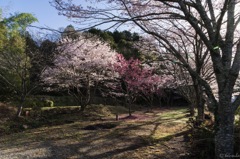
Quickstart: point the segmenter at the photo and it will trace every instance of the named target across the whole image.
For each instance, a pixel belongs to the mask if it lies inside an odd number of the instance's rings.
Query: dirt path
[[[45,127],[29,130],[22,132],[0,137],[0,158],[3,159],[123,159],[169,159],[186,158],[187,151],[184,139],[184,132],[186,132],[186,122],[187,118],[185,116],[186,112],[185,108],[180,110],[156,110],[152,113],[136,112],[132,118],[126,118],[126,115],[121,115],[119,121],[115,121],[114,117],[103,118],[102,120],[92,121],[80,121],[59,126]]]

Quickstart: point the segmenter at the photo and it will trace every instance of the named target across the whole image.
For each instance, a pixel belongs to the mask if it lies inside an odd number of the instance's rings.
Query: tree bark
[[[215,140],[215,149],[216,157],[217,159],[224,158],[228,158],[227,155],[233,155],[234,145],[234,126],[233,121],[234,115],[226,113],[227,114],[221,115],[223,116],[219,118],[219,123],[218,129],[216,133]]]
[[[130,102],[128,107],[129,109],[129,115],[131,118],[132,115],[132,111],[131,113],[132,109],[131,111],[131,105]]]
[[[234,154],[234,111],[231,106],[231,102],[229,98],[227,101],[226,97],[220,97],[219,101],[218,118],[218,124],[219,124],[216,131],[215,140],[215,153],[216,159],[227,158],[231,158],[233,157],[228,157]]]
[[[195,114],[194,105],[190,103],[189,107],[190,111],[190,115],[192,118]]]
[[[196,98],[198,98],[197,102],[198,100],[197,107],[198,112],[197,119],[200,121],[204,121],[205,120],[204,109],[204,103],[203,103],[201,95],[199,93],[199,97]]]
[[[198,111],[197,115],[197,119],[201,124],[202,120],[203,122],[205,118],[204,115],[204,108],[203,95],[203,91],[201,87],[203,86],[199,85],[197,79],[195,79],[194,82],[194,87],[196,96],[197,110],[198,110],[197,113]]]
[[[90,78],[91,77],[87,76],[86,89],[85,94],[81,94],[80,100],[81,104],[80,103],[81,106],[80,111],[83,112],[87,106],[88,105],[90,104],[91,98],[91,89],[90,82]]]

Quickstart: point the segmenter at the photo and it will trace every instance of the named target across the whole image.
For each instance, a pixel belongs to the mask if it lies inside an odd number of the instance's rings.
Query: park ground
[[[188,133],[187,120],[187,108],[180,107],[168,108],[155,108],[151,111],[144,110],[138,110],[134,112],[132,117],[128,117],[127,109],[119,106],[102,106],[96,105],[88,108],[84,114],[74,110],[58,113],[52,108],[45,113],[48,114],[47,119],[41,116],[36,116],[37,124],[29,121],[31,119],[23,119],[19,122],[23,129],[12,133],[0,133],[0,159],[6,159],[89,159],[167,159],[188,158],[188,145],[187,137]],[[119,119],[116,121],[116,113],[119,113]],[[54,112],[52,115],[49,111]]]

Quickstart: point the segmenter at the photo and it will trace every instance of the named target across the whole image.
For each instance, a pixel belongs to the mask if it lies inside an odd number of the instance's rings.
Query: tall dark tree
[[[111,48],[124,55],[125,58],[129,59],[132,57],[136,58],[140,58],[140,54],[139,49],[135,47],[135,43],[139,41],[139,35],[136,33],[132,33],[126,30],[121,32],[119,31],[109,32],[111,31],[103,31],[99,29],[92,28],[87,31],[91,33],[91,34],[99,36],[102,40],[109,43],[111,47]]]
[[[75,30],[74,26],[70,25],[68,25],[64,30],[61,35],[62,38],[66,38],[67,37],[73,39],[77,39],[79,36],[79,32]]]

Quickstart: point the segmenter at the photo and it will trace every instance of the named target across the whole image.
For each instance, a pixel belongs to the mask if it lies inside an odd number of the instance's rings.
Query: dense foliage
[[[1,35],[0,44],[0,79],[3,84],[1,87],[8,92],[17,95],[18,99],[20,102],[18,109],[18,115],[20,115],[24,101],[26,97],[34,88],[30,81],[30,74],[31,62],[28,50],[27,41],[26,36],[27,38],[26,28],[28,25],[38,20],[30,14],[26,13],[22,13],[18,14],[12,16],[8,18],[4,18],[0,23],[0,30]]]
[[[108,31],[103,31],[99,29],[91,28],[93,29],[89,29],[87,32],[91,33],[91,34],[99,36],[102,40],[110,44],[111,48],[115,50],[119,53],[123,54],[125,58],[130,59],[131,57],[138,58],[140,57],[140,51],[139,49],[135,47],[135,43],[139,41],[140,40],[140,36],[136,33],[132,33],[126,30],[121,32],[116,30],[117,31],[112,32]]]

